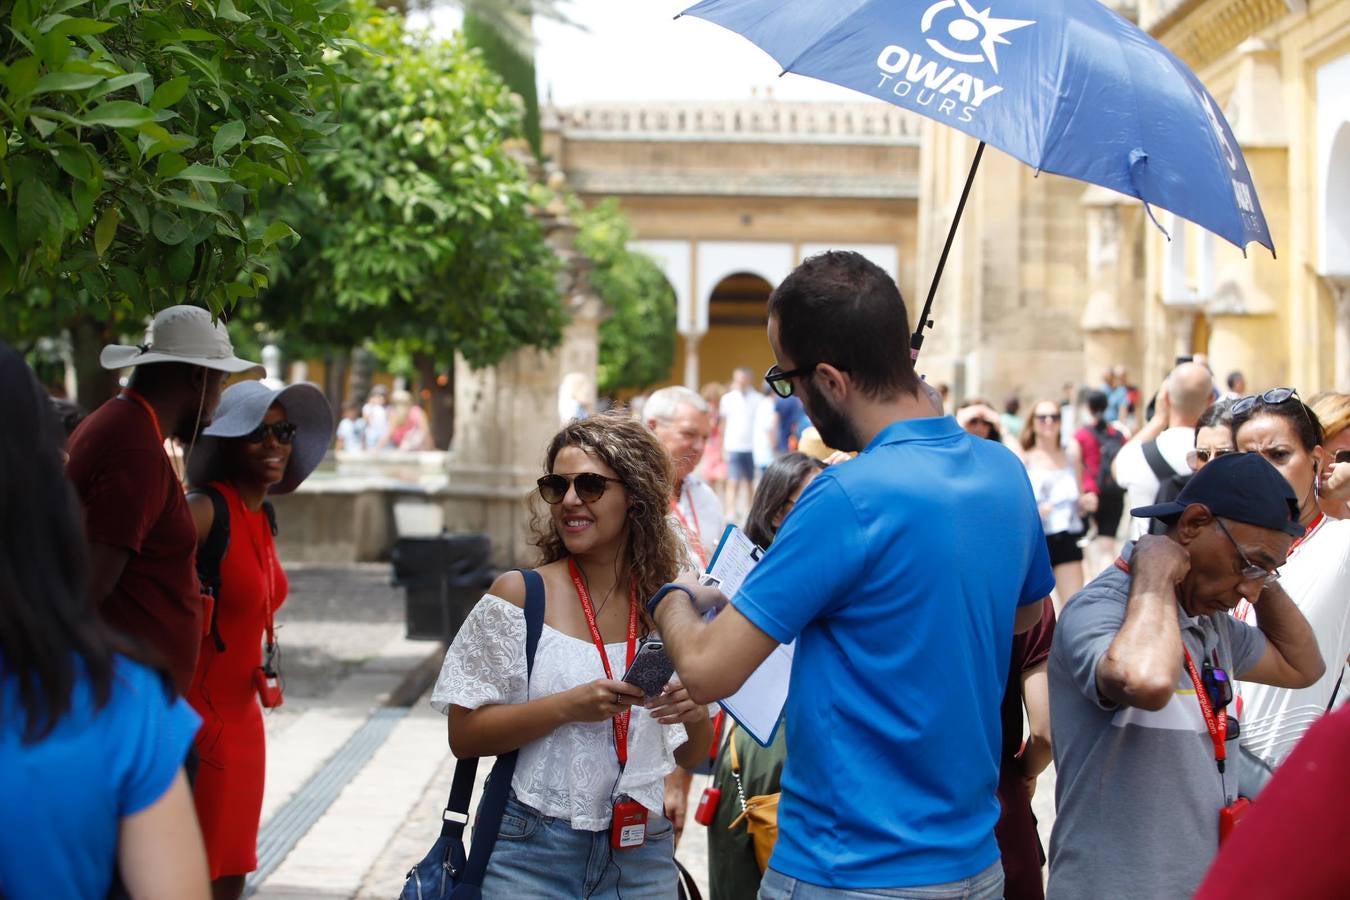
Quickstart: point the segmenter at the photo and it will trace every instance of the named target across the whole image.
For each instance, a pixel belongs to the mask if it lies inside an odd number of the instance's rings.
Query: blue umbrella
[[[914,340],[917,355],[938,281],[986,142],[1038,169],[1101,185],[1183,217],[1243,248],[1252,240],[1275,252],[1245,158],[1214,98],[1184,63],[1150,36],[1095,0],[705,0],[682,13],[712,21],[749,39],[771,55],[784,70],[826,81],[893,103],[963,131],[980,141]]]

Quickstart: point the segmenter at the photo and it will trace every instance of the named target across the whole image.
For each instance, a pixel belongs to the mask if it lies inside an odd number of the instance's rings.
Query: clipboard
[[[795,643],[777,646],[770,655],[747,679],[740,689],[719,703],[759,745],[766,747],[772,743],[780,723],[787,697]],[[719,588],[728,599],[732,600],[750,573],[763,557],[765,551],[752,542],[746,534],[735,525],[728,525],[701,581],[706,584]]]

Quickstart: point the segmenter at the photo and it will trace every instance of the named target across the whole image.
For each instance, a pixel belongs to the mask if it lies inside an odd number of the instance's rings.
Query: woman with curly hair
[[[449,649],[431,703],[449,717],[449,744],[457,758],[494,756],[520,749],[512,790],[483,885],[484,897],[676,897],[672,823],[663,817],[664,777],[678,764],[691,767],[701,761],[712,739],[708,714],[674,679],[660,696],[644,703],[643,691],[619,680],[634,655],[636,641],[654,629],[641,602],[677,575],[680,544],[666,517],[672,491],[669,458],[657,439],[636,420],[602,414],[567,424],[550,443],[537,493],[547,506],[534,520],[545,599],[544,627],[528,679],[525,656],[525,579],[519,571],[503,574],[474,608]],[[639,848],[612,849],[609,831],[614,807],[620,802],[640,804],[647,812],[646,840]]]

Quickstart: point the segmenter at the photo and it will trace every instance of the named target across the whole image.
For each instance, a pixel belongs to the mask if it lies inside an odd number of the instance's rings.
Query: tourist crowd
[[[537,555],[532,568],[500,574],[454,637],[431,695],[457,758],[509,757],[514,767],[474,849],[485,897],[675,897],[680,875],[673,851],[690,817],[709,827],[709,883],[715,898],[1335,897],[1350,881],[1343,808],[1350,711],[1337,711],[1350,642],[1350,396],[1277,387],[1248,395],[1237,372],[1218,389],[1204,361],[1181,360],[1147,408],[1116,366],[1101,386],[1022,404],[969,402],[948,416],[943,392],[920,379],[908,354],[909,315],[891,277],[856,253],[830,252],[806,260],[770,296],[768,341],[777,362],[762,379],[738,368],[728,389],[665,387],[644,400],[640,414],[592,412],[571,388],[530,502]],[[274,619],[288,592],[268,496],[292,491],[318,466],[336,431],[327,399],[313,386],[225,380],[253,369],[204,310],[175,306],[156,315],[145,345],[107,347],[103,365],[133,371],[125,388],[66,435],[56,410],[16,352],[0,346],[0,521],[0,796],[23,815],[0,827],[0,896],[238,898],[254,868],[266,759],[261,711],[283,702]],[[767,747],[719,708],[784,644],[793,648],[786,707]],[[364,410],[349,408],[337,435],[352,447],[421,446],[427,425],[408,397],[376,390]],[[763,553],[732,598],[702,577],[733,520]],[[1053,761],[1056,815],[1046,863],[1030,801]],[[657,684],[624,677],[640,663],[662,671]],[[712,775],[701,797],[689,796],[695,772]]]

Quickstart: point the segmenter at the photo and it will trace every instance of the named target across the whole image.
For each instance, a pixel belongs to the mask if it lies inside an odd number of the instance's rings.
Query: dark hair
[[[1236,390],[1236,384],[1244,377],[1241,371],[1235,370],[1227,374],[1226,383],[1230,390]]]
[[[1267,403],[1258,395],[1252,407],[1241,414],[1234,414],[1232,418],[1232,431],[1235,439],[1242,426],[1254,418],[1262,416],[1273,416],[1285,419],[1294,431],[1305,450],[1310,452],[1323,443],[1324,437],[1323,429],[1315,412],[1297,397],[1291,397],[1283,402],[1276,404]]]
[[[1085,403],[1089,413],[1095,417],[1099,417],[1105,414],[1109,403],[1109,399],[1106,393],[1099,390],[1093,389],[1087,391],[1085,395]]]
[[[1228,427],[1232,429],[1233,425],[1232,406],[1235,401],[1228,399],[1218,401],[1212,404],[1203,411],[1197,420],[1195,427],[1197,431],[1201,428],[1216,427]]]
[[[0,439],[0,527],[6,537],[0,543],[0,673],[15,680],[25,720],[23,741],[32,743],[48,735],[70,708],[73,691],[82,674],[89,679],[96,708],[106,704],[112,687],[114,652],[111,636],[90,607],[87,591],[85,544],[81,514],[75,493],[64,472],[60,451],[65,439],[49,398],[17,351],[0,342],[0,420],[7,424]],[[15,711],[4,710],[0,717],[12,718]]]
[[[778,342],[797,367],[825,362],[847,371],[862,393],[880,399],[892,399],[901,392],[915,393],[919,386],[909,350],[909,322],[905,304],[894,281],[880,267],[853,251],[828,251],[806,259],[773,291],[768,302],[768,315],[778,321]]]
[[[616,473],[631,501],[627,542],[627,560],[641,599],[649,597],[678,574],[682,551],[679,539],[666,518],[673,494],[670,456],[651,431],[623,410],[572,421],[557,432],[546,450],[545,471],[551,473],[558,453],[566,447],[576,447],[600,459]],[[535,508],[531,524],[542,565],[565,558],[569,555],[547,512]],[[643,620],[649,631],[655,626],[643,611]]]
[[[782,456],[765,469],[748,513],[745,526],[745,534],[756,544],[764,548],[773,542],[777,529],[773,522],[774,518],[807,475],[813,471],[823,471],[826,467],[823,462],[801,452],[793,452]]]

